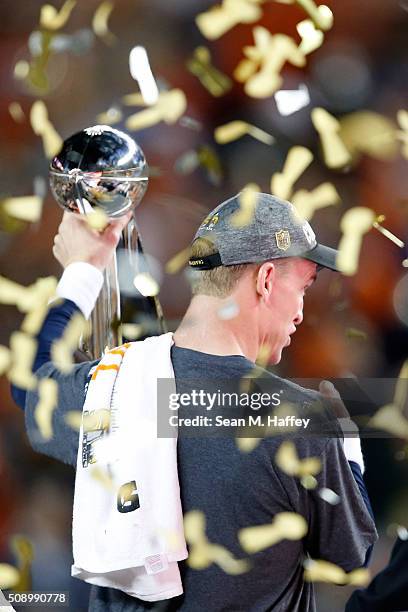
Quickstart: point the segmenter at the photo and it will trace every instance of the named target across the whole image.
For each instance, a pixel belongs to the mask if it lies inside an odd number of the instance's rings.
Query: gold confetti
[[[14,385],[23,389],[32,390],[36,388],[37,384],[37,380],[32,371],[32,366],[37,350],[37,341],[28,335],[20,331],[16,331],[11,334],[10,339],[10,347],[12,355],[12,364],[8,374],[8,378]]]
[[[259,20],[262,15],[262,11],[256,3],[250,0],[223,0],[222,4],[213,7],[207,11],[199,14],[196,18],[196,24],[203,36],[210,40],[214,40],[220,37],[239,23],[253,23]]]
[[[408,419],[404,416],[408,394],[408,359],[402,366],[395,388],[393,402],[380,408],[370,420],[367,425],[374,428],[386,431],[397,437],[408,439]]]
[[[215,563],[219,565],[225,572],[234,575],[238,575],[248,571],[251,567],[249,562],[245,559],[241,560],[236,559],[227,549],[220,545],[210,543],[205,533],[205,517],[203,512],[197,510],[193,510],[184,515],[184,531],[186,540],[189,545],[189,554],[187,562],[189,566],[197,570],[204,569]]]
[[[105,125],[114,125],[122,120],[122,113],[119,109],[112,107],[105,112],[98,114],[96,118],[98,124]]]
[[[135,93],[133,94],[128,94],[124,96],[123,95],[122,101],[124,105],[131,106],[146,106],[146,104],[143,97],[141,93]]]
[[[144,297],[153,296],[157,296],[159,292],[159,286],[157,282],[149,273],[145,272],[146,273],[140,273],[135,276],[133,280],[133,283],[136,288]]]
[[[390,119],[372,111],[360,111],[345,115],[339,119],[340,128],[339,135],[350,153],[354,161],[357,161],[362,154],[366,154],[377,159],[386,161],[391,160],[398,154],[398,143],[396,139],[396,126]]]
[[[332,183],[326,182],[317,187],[313,191],[300,190],[295,193],[291,199],[291,201],[296,208],[298,213],[301,218],[310,221],[316,211],[327,206],[337,205],[341,201],[338,192]]]
[[[214,132],[215,141],[219,144],[225,144],[238,139],[247,134],[264,143],[269,145],[273,143],[275,139],[268,133],[244,121],[236,120],[217,127]]]
[[[305,10],[305,11],[313,21],[316,26],[320,29],[324,31],[331,29],[334,20],[332,11],[328,6],[324,5],[317,6],[313,0],[274,0],[283,4],[296,4]]]
[[[246,453],[252,452],[259,444],[263,437],[272,436],[282,434],[282,430],[286,433],[290,431],[294,431],[298,429],[295,425],[291,425],[286,419],[288,417],[292,418],[297,416],[296,406],[288,402],[282,402],[273,412],[270,416],[276,417],[278,420],[283,419],[285,424],[276,426],[273,424],[266,426],[259,431],[258,437],[248,437],[240,436],[235,439],[236,444],[239,450]],[[250,393],[250,385],[251,379],[247,374],[247,378],[241,380],[240,392]],[[261,368],[258,368],[252,375],[252,380],[262,375],[265,371]],[[253,434],[254,425],[246,428]]]
[[[353,338],[365,340],[367,339],[367,335],[364,331],[351,327],[350,327],[346,329],[346,337],[349,338]]]
[[[281,87],[283,80],[280,73],[285,63],[289,62],[296,66],[301,67],[305,66],[306,60],[304,54],[300,51],[294,40],[288,36],[283,34],[272,35],[268,30],[260,26],[253,28],[255,46],[249,47],[244,47],[243,51],[247,58],[242,65],[241,62],[234,71],[234,76],[242,79],[243,76],[247,76],[244,89],[248,96],[259,98],[263,98],[271,96]],[[253,68],[260,71],[253,74]],[[252,67],[248,64],[248,58],[252,63]]]
[[[348,573],[338,566],[325,560],[317,560],[307,559],[304,563],[305,570],[304,573],[304,580],[310,582],[317,582],[315,581],[339,584],[347,584],[355,586],[364,586],[369,583],[370,575],[368,570],[364,568],[359,568]]]
[[[275,462],[282,471],[291,476],[303,477],[306,476],[313,476],[317,474],[321,471],[321,463],[320,459],[316,457],[312,457],[301,460],[299,458],[294,443],[285,440],[280,446],[275,455]]]
[[[230,78],[221,72],[212,65],[210,51],[205,47],[201,46],[195,49],[193,57],[187,61],[187,67],[190,72],[197,77],[205,88],[215,97],[221,96],[228,92],[232,87],[232,82]]]
[[[325,163],[330,168],[340,168],[348,165],[351,161],[351,156],[339,135],[340,129],[340,123],[323,108],[317,107],[311,111],[311,117],[314,127],[318,131],[321,141]]]
[[[21,331],[33,336],[38,333],[47,314],[49,309],[49,302],[55,297],[57,285],[57,279],[54,277],[49,277],[40,279],[27,289],[31,296],[30,308],[21,325]]]
[[[38,384],[39,400],[34,412],[34,418],[37,424],[39,430],[42,436],[45,440],[49,440],[53,437],[52,420],[53,412],[57,406],[58,394],[58,385],[55,380],[49,379],[41,379]]]
[[[380,224],[387,218],[383,215],[379,215],[373,222],[373,227],[399,247],[402,248],[405,246],[405,243],[397,237],[391,232]]]
[[[359,259],[363,236],[372,229],[375,218],[375,213],[370,209],[366,207],[353,207],[346,212],[343,216],[340,223],[340,228],[342,232],[342,237],[339,244],[336,262],[338,268],[344,275],[351,276],[357,273]]]
[[[50,30],[55,31],[62,28],[67,23],[72,11],[76,4],[76,0],[67,0],[58,12],[53,5],[46,4],[42,6],[40,14],[40,23],[41,27]]]
[[[7,198],[0,200],[0,204],[3,206],[6,213],[14,218],[28,222],[32,222],[33,223],[39,221],[41,217],[43,205],[43,198],[34,195],[32,196],[27,196]]]
[[[404,259],[402,262],[402,266],[408,268],[408,259]]]
[[[16,102],[11,102],[8,107],[9,113],[15,122],[20,123],[24,122],[25,120],[25,115],[20,103]]]
[[[0,303],[11,305],[16,305],[20,312],[29,313],[36,310],[40,304],[54,295],[57,281],[54,277],[48,277],[39,279],[33,284],[28,287],[22,286],[15,282],[0,276]],[[34,332],[23,329],[29,333],[36,333],[37,329]]]
[[[54,342],[51,347],[51,357],[53,362],[60,371],[65,374],[70,372],[73,368],[72,356],[74,351],[78,349],[78,347],[81,335],[89,335],[89,327],[88,323],[82,315],[76,312],[67,326],[62,337]]]
[[[41,136],[43,141],[44,150],[46,157],[50,159],[56,155],[61,149],[63,142],[61,138],[49,120],[47,109],[43,101],[37,100],[32,106],[30,114],[30,119],[31,125],[35,134]]]
[[[307,19],[302,21],[297,24],[296,28],[302,40],[299,46],[299,51],[305,55],[307,55],[311,53],[320,47],[323,43],[324,39],[324,35],[322,31],[316,28],[312,20]]]
[[[20,575],[18,569],[11,565],[3,563],[0,563],[0,589],[11,589],[15,587],[19,580]]]
[[[135,340],[139,338],[143,335],[144,329],[143,325],[140,324],[126,323],[121,324],[122,336],[130,340]]]
[[[230,221],[231,226],[237,228],[245,226],[252,222],[255,211],[258,195],[260,191],[260,187],[254,183],[248,183],[243,189],[239,195],[238,201],[239,201],[240,208],[231,216]]]
[[[397,113],[397,120],[401,128],[401,131],[398,131],[397,134],[398,138],[403,142],[402,150],[402,155],[408,160],[408,112],[405,110],[399,110]]]
[[[187,108],[187,102],[186,97],[183,91],[179,89],[175,89],[168,91],[160,92],[158,103],[153,106],[128,117],[126,124],[127,128],[134,131],[150,127],[162,121],[171,124],[175,123],[180,118]]]
[[[265,549],[285,539],[290,540],[298,540],[304,537],[309,529],[306,520],[300,514],[289,512],[282,512],[275,515],[272,524],[260,525],[239,530],[238,534],[238,538],[242,548],[249,553],[255,553]]]
[[[108,21],[114,7],[114,3],[109,1],[103,1],[98,7],[95,12],[93,18],[92,22],[92,26],[94,33],[105,41],[109,44],[111,44],[117,39],[112,32],[110,32],[108,25]]]
[[[101,409],[90,412],[68,411],[64,416],[65,422],[73,429],[79,431],[82,425],[84,432],[89,432],[102,430],[106,431],[109,430],[110,422],[110,410],[106,409]]]
[[[105,211],[100,208],[94,208],[92,211],[84,216],[84,219],[89,226],[93,229],[97,231],[102,231],[106,228],[109,223],[109,219]]]
[[[271,193],[284,200],[289,199],[292,193],[294,183],[296,182],[313,160],[313,155],[309,149],[299,146],[295,146],[290,149],[287,155],[285,163],[282,172],[273,174],[271,181]]]
[[[176,254],[165,264],[165,272],[168,274],[175,274],[179,272],[187,265],[190,255],[191,251],[191,247],[189,246],[184,249]]]
[[[97,481],[108,491],[114,493],[116,492],[116,488],[115,483],[111,475],[105,470],[96,465],[90,465],[90,473],[91,477]]]

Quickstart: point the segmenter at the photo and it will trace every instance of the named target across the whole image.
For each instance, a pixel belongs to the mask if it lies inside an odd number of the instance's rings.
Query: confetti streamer
[[[215,563],[219,565],[226,573],[233,575],[238,575],[248,571],[251,567],[249,562],[245,559],[241,560],[236,559],[227,549],[220,545],[210,543],[205,533],[205,517],[203,512],[194,510],[184,514],[184,531],[187,543],[189,544],[189,554],[187,562],[189,566],[197,570],[204,569]]]
[[[324,39],[324,35],[322,31],[316,28],[312,20],[307,19],[298,23],[296,27],[298,33],[302,40],[299,46],[299,51],[305,55],[307,55],[311,53],[320,47],[323,43]]]
[[[272,524],[260,525],[239,530],[238,537],[241,546],[247,553],[255,553],[265,549],[283,540],[298,540],[304,537],[309,529],[306,520],[300,514],[289,512],[282,512],[275,515]]]
[[[73,317],[67,326],[63,335],[61,338],[53,343],[51,349],[51,357],[53,362],[60,371],[65,374],[71,372],[74,366],[72,359],[73,352],[78,348],[79,342],[81,335],[89,335],[89,327],[88,323],[82,315],[78,313],[73,316]]]
[[[106,490],[111,492],[116,493],[117,488],[114,481],[112,477],[105,469],[101,469],[98,465],[90,465],[90,472],[91,476],[103,486]]]
[[[361,330],[352,327],[348,327],[350,328],[347,328],[345,334],[347,338],[353,338],[358,339],[367,340],[367,334]]]
[[[405,110],[399,110],[397,114],[397,120],[401,128],[401,131],[398,131],[397,134],[398,138],[403,142],[402,150],[402,155],[408,160],[408,112]]]
[[[399,247],[404,249],[405,243],[397,237],[391,232],[387,228],[382,227],[381,223],[386,219],[385,215],[379,215],[373,223],[373,227]]]
[[[6,213],[14,218],[24,221],[33,223],[39,221],[41,217],[43,205],[43,198],[35,195],[27,196],[7,198],[0,200],[0,204],[3,206]]]
[[[196,18],[196,24],[203,36],[210,40],[216,40],[239,23],[253,23],[259,20],[262,15],[262,10],[256,3],[249,0],[224,0],[221,5],[216,5],[206,12],[199,14]]]
[[[273,174],[271,180],[271,193],[284,200],[289,199],[292,193],[293,185],[304,172],[313,160],[313,154],[306,147],[296,146],[290,149],[287,156],[282,172]]]
[[[337,505],[341,500],[340,496],[335,493],[332,489],[326,488],[321,488],[317,493],[322,499],[331,505]]]
[[[124,96],[123,95],[122,101],[124,105],[129,106],[146,106],[143,97],[141,93],[135,93],[131,94],[128,94]]]
[[[402,366],[396,385],[392,403],[381,407],[369,421],[367,425],[370,427],[383,430],[390,433],[395,436],[401,438],[408,439],[408,420],[405,416],[404,412],[406,405],[408,394],[408,359]]]
[[[317,27],[322,30],[326,31],[332,28],[334,18],[332,12],[328,6],[324,5],[317,6],[313,0],[274,0],[284,4],[298,4],[309,16]]]
[[[92,212],[88,213],[83,217],[88,226],[97,231],[102,231],[106,228],[109,223],[109,219],[105,211],[100,208],[93,208]]]
[[[304,54],[300,51],[294,40],[286,35],[282,34],[273,35],[267,30],[260,26],[256,26],[253,31],[254,35],[255,46],[251,47],[244,47],[244,53],[254,65],[251,68],[246,59],[243,65],[239,64],[234,73],[234,77],[238,75],[241,79],[243,75],[251,73],[252,69],[260,67],[259,71],[249,76],[246,80],[244,88],[245,92],[250,96],[256,98],[263,98],[271,96],[281,87],[283,80],[280,73],[285,63],[289,62],[296,66],[301,67],[305,66],[306,60]]]
[[[368,570],[364,568],[360,568],[348,573],[338,566],[325,560],[320,560],[306,559],[304,563],[305,570],[304,573],[304,580],[311,582],[317,582],[315,581],[339,584],[347,584],[355,586],[364,586],[369,583],[370,575]]]
[[[339,135],[350,153],[354,161],[358,161],[362,154],[366,154],[377,159],[386,161],[391,160],[398,154],[398,143],[396,139],[396,126],[394,122],[378,113],[370,111],[360,111],[345,115],[339,119],[340,128]]]
[[[19,572],[16,568],[11,565],[3,563],[0,563],[0,589],[11,589],[15,587],[19,580],[19,576],[20,576]]]
[[[122,335],[125,338],[131,340],[136,340],[142,336],[144,332],[144,327],[140,324],[129,323],[125,323],[121,325]]]
[[[168,274],[175,274],[179,272],[187,265],[190,255],[191,250],[190,245],[172,257],[165,265],[165,272]]]
[[[281,444],[275,455],[275,462],[282,471],[291,476],[303,477],[308,476],[313,476],[317,474],[321,471],[321,463],[320,459],[316,457],[312,457],[301,460],[299,458],[294,443],[287,441]]]
[[[214,132],[214,138],[218,144],[225,144],[238,139],[247,134],[262,142],[269,145],[273,143],[275,139],[271,135],[260,129],[244,121],[236,120],[217,127]]]
[[[30,305],[30,309],[25,317],[21,326],[21,331],[33,336],[38,333],[46,316],[49,309],[49,302],[55,297],[57,285],[57,279],[54,277],[46,277],[48,278],[38,279],[28,290],[31,296]]]
[[[40,26],[45,29],[55,31],[61,29],[67,23],[72,11],[76,4],[76,0],[67,0],[58,12],[53,5],[46,4],[42,6],[40,14]]]
[[[197,77],[205,88],[215,97],[220,97],[229,91],[232,87],[232,82],[230,78],[214,67],[211,63],[211,58],[210,51],[205,46],[201,46],[195,49],[193,57],[187,61],[187,67],[190,72]]]
[[[101,38],[108,44],[112,44],[116,39],[115,35],[109,30],[108,23],[109,18],[112,12],[114,7],[114,3],[109,1],[103,1],[98,7],[95,12],[93,18],[92,23],[92,27],[95,34]]]
[[[143,273],[140,273],[135,276],[133,283],[137,290],[145,297],[158,295],[159,291],[159,286],[156,280],[147,272]]]
[[[8,374],[9,380],[16,386],[22,389],[31,390],[35,389],[37,385],[37,380],[32,371],[32,366],[37,350],[37,341],[21,331],[16,331],[11,334],[10,339],[10,344],[12,364]]]
[[[123,116],[121,111],[115,107],[111,107],[105,112],[98,114],[96,118],[98,124],[105,125],[114,125],[121,121]]]
[[[255,211],[256,204],[260,188],[256,183],[249,183],[244,187],[239,195],[239,202],[240,208],[231,216],[230,221],[231,226],[237,228],[246,226],[252,222]]]
[[[346,212],[343,216],[340,223],[340,228],[342,232],[342,237],[339,244],[336,262],[339,269],[344,275],[351,276],[357,273],[359,259],[363,237],[373,226],[375,218],[375,213],[370,209],[366,207],[353,207]]]
[[[312,110],[311,115],[312,122],[320,137],[325,163],[330,168],[340,168],[348,165],[351,161],[351,156],[344,144],[339,135],[340,127],[340,123],[323,108],[317,107]]]
[[[288,116],[309,105],[310,99],[309,90],[305,84],[300,84],[298,90],[280,90],[274,93],[275,102],[279,113],[283,116]]]
[[[156,105],[132,115],[127,119],[126,124],[127,128],[134,131],[150,127],[162,121],[171,124],[176,123],[187,108],[187,102],[186,97],[183,91],[179,89],[174,89],[169,91],[161,92],[158,101]]]
[[[317,187],[313,191],[301,190],[297,191],[293,196],[291,200],[301,218],[310,221],[316,211],[327,206],[337,205],[341,200],[339,195],[336,189],[332,183],[326,182]]]
[[[39,400],[34,412],[34,418],[37,424],[39,430],[44,440],[49,440],[53,437],[52,420],[53,412],[57,406],[58,394],[58,385],[56,381],[51,379],[41,379],[38,384]]]
[[[8,107],[9,113],[13,119],[16,123],[20,123],[24,122],[26,118],[23,110],[20,104],[21,103],[15,102],[11,102]]]
[[[48,118],[48,111],[43,101],[37,100],[32,106],[30,114],[30,119],[31,125],[35,134],[41,136],[43,140],[44,151],[47,158],[50,159],[56,155],[61,149],[63,142],[61,138],[51,123]]]
[[[150,67],[148,56],[144,47],[136,46],[131,51],[129,57],[129,65],[132,78],[138,82],[140,90],[144,103],[150,106],[156,104],[159,99],[159,90]]]

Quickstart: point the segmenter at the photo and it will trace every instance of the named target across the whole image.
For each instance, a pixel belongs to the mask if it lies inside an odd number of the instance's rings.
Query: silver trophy
[[[136,142],[126,133],[105,125],[98,125],[84,129],[64,141],[61,151],[50,163],[50,187],[57,202],[63,209],[79,214],[87,214],[96,209],[101,209],[111,218],[117,218],[136,208],[141,201],[148,186],[148,167],[143,152]],[[110,265],[104,272],[104,283],[91,317],[92,331],[88,345],[81,347],[93,359],[100,359],[106,347],[112,348],[122,343],[119,323],[121,319],[120,291],[118,279],[117,260],[115,254]],[[143,251],[134,213],[121,236],[132,269],[137,273]],[[154,305],[162,330],[166,330],[159,300],[155,296]]]

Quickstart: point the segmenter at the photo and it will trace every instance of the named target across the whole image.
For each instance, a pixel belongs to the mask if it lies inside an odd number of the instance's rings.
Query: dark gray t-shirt
[[[322,468],[317,477],[318,485],[315,490],[306,490],[296,478],[288,476],[275,465],[274,456],[282,440],[281,436],[265,437],[251,453],[243,453],[238,448],[233,437],[215,438],[192,438],[180,436],[177,444],[179,481],[183,511],[201,510],[206,516],[206,534],[210,542],[224,546],[238,559],[250,559],[251,569],[246,573],[231,576],[215,564],[201,570],[191,569],[185,561],[179,562],[184,594],[176,598],[155,603],[142,602],[117,590],[92,586],[89,611],[94,612],[137,612],[143,610],[197,612],[204,610],[211,612],[264,612],[271,610],[278,612],[311,612],[315,610],[313,584],[304,582],[302,563],[306,555],[335,563],[348,572],[363,565],[367,548],[376,540],[375,526],[366,508],[343,451],[342,440],[335,437],[295,437],[297,453],[302,458],[312,456],[321,458]],[[38,398],[35,392],[28,392],[25,411],[28,436],[35,450],[75,466],[78,448],[78,434],[65,423],[64,414],[70,410],[82,410],[85,385],[92,363],[78,364],[71,375],[62,375],[50,362],[38,369],[38,377],[52,377],[59,382],[59,402],[53,416],[54,437],[48,441],[41,440],[33,415]],[[218,356],[173,346],[171,355],[176,381],[204,378],[240,379],[253,368],[253,364],[242,356]],[[270,523],[277,512],[295,512],[305,517],[310,529],[304,539],[296,541],[285,540],[249,556],[240,546],[237,533],[241,528]],[[281,387],[306,402],[315,398],[315,393],[276,377]],[[331,506],[315,492],[323,487],[330,488],[340,496],[341,502]]]

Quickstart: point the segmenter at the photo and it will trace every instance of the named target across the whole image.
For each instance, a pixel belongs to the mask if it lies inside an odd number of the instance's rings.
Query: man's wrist
[[[88,319],[95,305],[98,296],[102,287],[104,278],[102,273],[98,268],[87,262],[72,262],[66,267],[60,280],[57,286],[56,294],[58,298],[68,299],[74,302],[82,312],[84,316]]]

